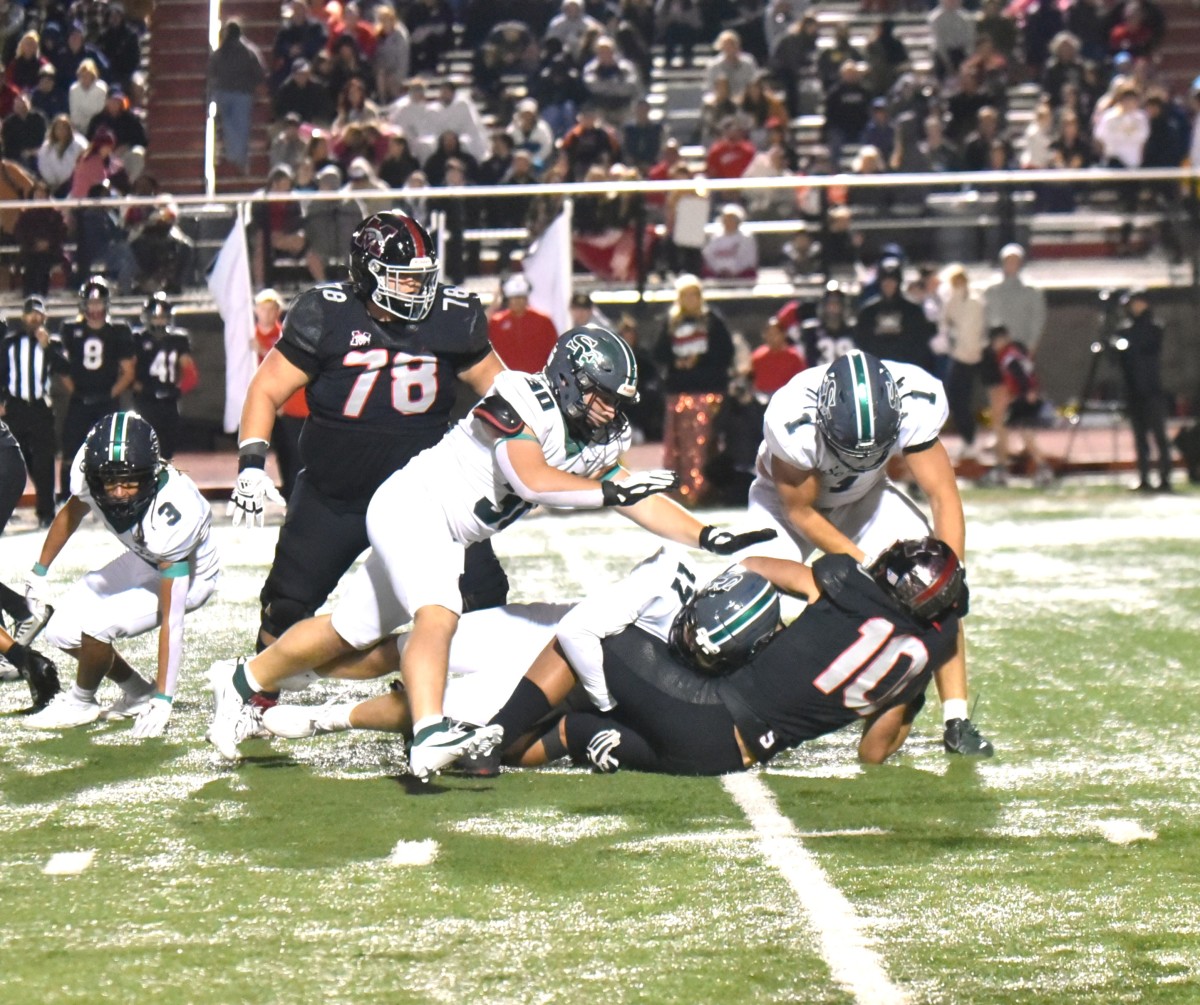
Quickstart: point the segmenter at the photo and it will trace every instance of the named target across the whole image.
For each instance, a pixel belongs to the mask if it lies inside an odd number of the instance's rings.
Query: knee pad
[[[261,615],[261,631],[277,638],[294,624],[311,616],[316,612],[301,602],[284,597],[270,597],[264,587],[260,600],[262,604]]]

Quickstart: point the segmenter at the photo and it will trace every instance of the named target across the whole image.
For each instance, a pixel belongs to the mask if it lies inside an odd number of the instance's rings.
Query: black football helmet
[[[758,652],[777,631],[780,623],[780,596],[775,587],[760,575],[751,572],[735,564],[708,583],[687,602],[674,619],[669,634],[669,647],[672,654],[704,676],[721,676],[741,666]]]
[[[148,297],[144,303],[141,317],[143,324],[149,327],[165,329],[173,323],[175,308],[164,291],[157,291]]]
[[[106,416],[94,424],[86,437],[83,464],[84,477],[92,497],[110,522],[119,530],[126,530],[142,517],[157,492],[163,467],[157,435],[151,424],[134,411],[121,411]],[[111,496],[107,486],[116,482],[137,482],[137,493],[130,497],[117,499]]]
[[[951,548],[940,539],[930,536],[917,540],[898,541],[878,556],[866,569],[878,585],[916,618],[928,622],[937,620],[962,603],[966,595],[965,570]]]
[[[901,423],[901,406],[898,388],[891,374],[879,359],[860,350],[853,350],[830,364],[818,390],[816,425],[826,442],[843,463],[853,470],[863,472],[879,467],[885,460],[899,436]]]
[[[80,309],[81,313],[85,313],[89,302],[101,301],[105,306],[105,312],[107,313],[111,293],[109,283],[102,275],[91,275],[82,285],[79,291]]]
[[[374,214],[362,221],[352,234],[350,250],[350,277],[358,295],[403,320],[414,322],[422,321],[429,315],[435,300],[439,267],[434,242],[422,224],[404,213],[389,211]],[[419,289],[412,292],[405,290],[402,284],[411,279],[419,280]]]
[[[585,325],[573,328],[559,336],[544,371],[560,409],[573,436],[586,441],[603,442],[619,438],[629,424],[622,408],[639,400],[637,361],[630,346],[617,334],[601,326]],[[593,392],[598,393],[617,409],[613,419],[600,428],[591,428],[588,419],[589,406],[588,398]]]

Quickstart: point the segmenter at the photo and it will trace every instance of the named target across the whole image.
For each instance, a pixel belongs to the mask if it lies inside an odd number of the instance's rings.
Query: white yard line
[[[890,979],[880,957],[868,943],[863,923],[848,900],[830,881],[812,854],[803,844],[793,823],[781,813],[770,790],[757,775],[744,773],[722,777],[723,785],[746,816],[757,834],[765,861],[781,873],[795,893],[819,939],[821,956],[830,968],[833,979],[862,1005],[906,1005],[907,997]]]

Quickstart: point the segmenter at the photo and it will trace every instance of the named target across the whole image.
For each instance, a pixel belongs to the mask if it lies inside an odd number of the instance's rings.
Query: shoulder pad
[[[515,435],[524,427],[525,421],[511,404],[499,394],[492,394],[481,401],[473,410],[473,414],[504,435]]]
[[[324,318],[326,305],[330,302],[323,297],[319,288],[312,288],[300,294],[290,306],[285,316],[281,339],[310,353],[315,353],[324,332]]]

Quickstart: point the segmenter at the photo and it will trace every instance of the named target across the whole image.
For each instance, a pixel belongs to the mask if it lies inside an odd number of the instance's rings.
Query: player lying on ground
[[[538,505],[567,510],[616,506],[639,525],[677,543],[721,549],[741,547],[744,542],[705,526],[680,506],[658,495],[678,484],[674,472],[654,471],[628,475],[617,462],[629,443],[628,423],[621,408],[637,398],[637,367],[632,351],[622,339],[606,329],[584,326],[561,335],[544,372],[534,375],[505,371],[498,376],[493,391],[441,441],[391,476],[373,496],[366,518],[372,551],[330,616],[310,619],[297,625],[258,656],[215,664],[212,675],[216,711],[207,737],[225,758],[236,758],[238,742],[258,731],[260,718],[251,701],[257,693],[273,697],[282,681],[305,669],[328,670],[335,661],[374,646],[409,621],[414,625],[400,665],[413,722],[410,770],[425,779],[463,753],[494,744],[500,730],[470,728],[444,719],[443,701],[450,645],[462,608],[458,583],[466,545],[488,539]]]
[[[756,526],[775,527],[779,537],[762,553],[807,563],[817,549],[829,554],[843,553],[860,562],[871,559],[897,539],[918,539],[932,532],[965,561],[965,521],[954,469],[938,435],[949,414],[942,384],[918,366],[886,361],[855,349],[828,366],[811,368],[794,377],[772,397],[764,419],[764,437],[749,498],[748,519]],[[993,745],[981,736],[968,717],[965,641],[960,638],[954,655],[934,675],[943,706],[944,744],[948,752],[974,756],[992,756]],[[887,461],[902,454],[916,483],[929,501],[933,529],[916,504],[886,478]]]
[[[128,550],[102,568],[88,573],[59,598],[45,631],[46,640],[78,660],[76,683],[24,723],[32,728],[55,729],[84,725],[100,718],[136,718],[132,734],[138,738],[161,736],[169,720],[183,656],[184,614],[205,604],[215,590],[220,564],[210,535],[211,509],[189,477],[162,462],[155,432],[139,414],[126,411],[108,415],[93,426],[71,465],[71,496],[47,532],[39,558],[27,580],[27,597],[35,607],[47,603],[49,568],[90,511]],[[114,641],[139,635],[159,625],[157,677],[153,683],[140,676],[114,649]],[[95,692],[106,676],[118,684],[122,692],[102,710]]]
[[[709,774],[740,770],[781,750],[861,719],[865,725],[858,756],[876,764],[900,747],[923,700],[930,675],[953,649],[957,618],[966,611],[967,596],[961,568],[947,545],[932,539],[896,544],[866,571],[842,555],[823,558],[812,569],[789,561],[749,558],[744,561],[812,602],[798,620],[777,636],[779,604],[775,589],[761,576],[736,565],[696,593],[696,576],[676,549],[663,549],[634,569],[628,577],[591,595],[568,612],[492,722],[505,728],[507,761],[532,766],[569,754],[608,772],[619,766],[681,774]],[[473,676],[446,701],[459,714],[478,715],[498,699],[478,701],[479,692],[502,693],[514,683],[494,654],[528,655],[547,634],[545,611],[522,615],[517,604],[466,618],[452,650],[455,670]],[[300,737],[352,728],[392,730],[405,713],[405,693],[396,691],[359,703],[312,707],[279,705],[265,712],[264,725],[277,736]],[[594,708],[558,715],[578,680]],[[383,647],[362,659],[379,661],[387,654]]]
[[[861,720],[864,726],[857,754],[865,763],[881,763],[904,743],[932,675],[955,651],[959,616],[967,610],[967,591],[962,567],[946,543],[928,538],[896,543],[865,569],[846,555],[827,555],[810,567],[779,559],[747,558],[744,562],[809,602],[799,617],[772,637],[770,585],[762,576],[736,565],[689,599],[674,619],[668,643],[636,623],[602,640],[602,681],[587,682],[589,694],[606,693],[612,706],[607,712],[569,713],[538,739],[529,730],[583,678],[566,658],[566,646],[548,646],[493,722],[504,727],[506,756],[524,765],[542,764],[564,755],[608,773],[620,767],[676,774],[722,774],[767,762],[779,752]]]

